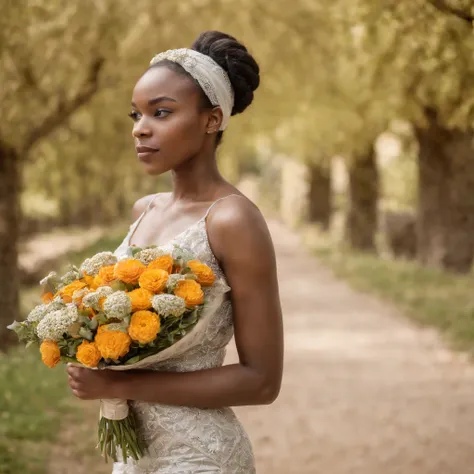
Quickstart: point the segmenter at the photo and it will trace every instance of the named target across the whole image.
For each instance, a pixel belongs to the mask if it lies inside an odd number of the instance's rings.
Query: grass
[[[52,370],[42,364],[37,350],[34,346],[27,350],[19,347],[12,348],[8,353],[0,355],[0,474],[49,474],[48,465],[51,449],[57,440],[62,425],[69,423],[78,423],[81,418],[80,408],[70,393],[64,366],[58,366]],[[71,252],[58,262],[56,270],[64,270],[68,262],[79,264],[87,257],[99,251],[116,248],[123,237],[123,231],[116,236],[109,238],[103,238],[80,252]],[[21,306],[24,317],[39,300],[39,287],[21,289]],[[84,449],[84,444],[78,443],[79,449]]]
[[[334,271],[336,275],[346,280],[356,289],[377,295],[392,303],[420,325],[438,328],[451,347],[474,355],[474,282],[471,275],[466,276],[450,274],[436,269],[422,267],[415,262],[390,259],[382,259],[377,256],[355,252],[340,244],[335,244],[329,237],[308,228],[303,232],[304,240],[317,257]]]
[[[0,474],[6,474],[33,473],[38,474],[47,473],[46,464],[48,453],[47,447],[55,438],[60,421],[71,411],[68,402],[68,389],[64,367],[58,367],[50,369],[40,363],[37,351],[32,348],[26,351],[19,348],[14,348],[7,354],[0,354],[0,385],[2,389],[0,393]]]

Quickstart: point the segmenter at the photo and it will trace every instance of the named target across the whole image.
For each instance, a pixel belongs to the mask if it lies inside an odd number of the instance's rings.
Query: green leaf
[[[85,327],[81,327],[79,330],[79,335],[86,339],[90,341],[92,341],[94,337],[92,332],[90,329]]]
[[[89,320],[88,325],[88,327],[92,330],[96,330],[98,326],[98,322],[95,316],[93,318]]]
[[[34,340],[31,340],[26,343],[25,348],[28,349],[33,346],[38,346],[38,341]]]
[[[114,280],[110,285],[111,288],[115,291],[123,291],[127,290],[127,285],[123,282],[120,280]]]
[[[131,256],[134,257],[140,252],[144,249],[143,248],[137,247],[130,247],[131,251],[130,252]]]
[[[140,361],[140,355],[138,355],[131,358],[125,362],[125,365],[130,365],[135,363],[139,361]]]

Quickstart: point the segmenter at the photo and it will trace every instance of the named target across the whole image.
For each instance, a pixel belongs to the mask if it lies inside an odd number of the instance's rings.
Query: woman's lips
[[[145,160],[149,157],[155,153],[156,153],[160,150],[154,148],[143,146],[137,146],[136,149],[138,157],[141,160]]]

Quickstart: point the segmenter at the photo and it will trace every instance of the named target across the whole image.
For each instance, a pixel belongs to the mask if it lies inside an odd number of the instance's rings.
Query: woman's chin
[[[155,176],[160,175],[165,173],[170,170],[169,169],[159,165],[159,164],[151,162],[142,162],[141,164],[143,169],[148,175]]]

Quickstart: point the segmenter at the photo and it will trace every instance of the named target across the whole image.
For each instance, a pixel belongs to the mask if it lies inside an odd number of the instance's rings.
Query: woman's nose
[[[136,138],[142,137],[146,137],[151,136],[152,133],[150,128],[146,126],[146,124],[142,121],[144,120],[141,120],[135,124],[132,131],[132,135]]]

